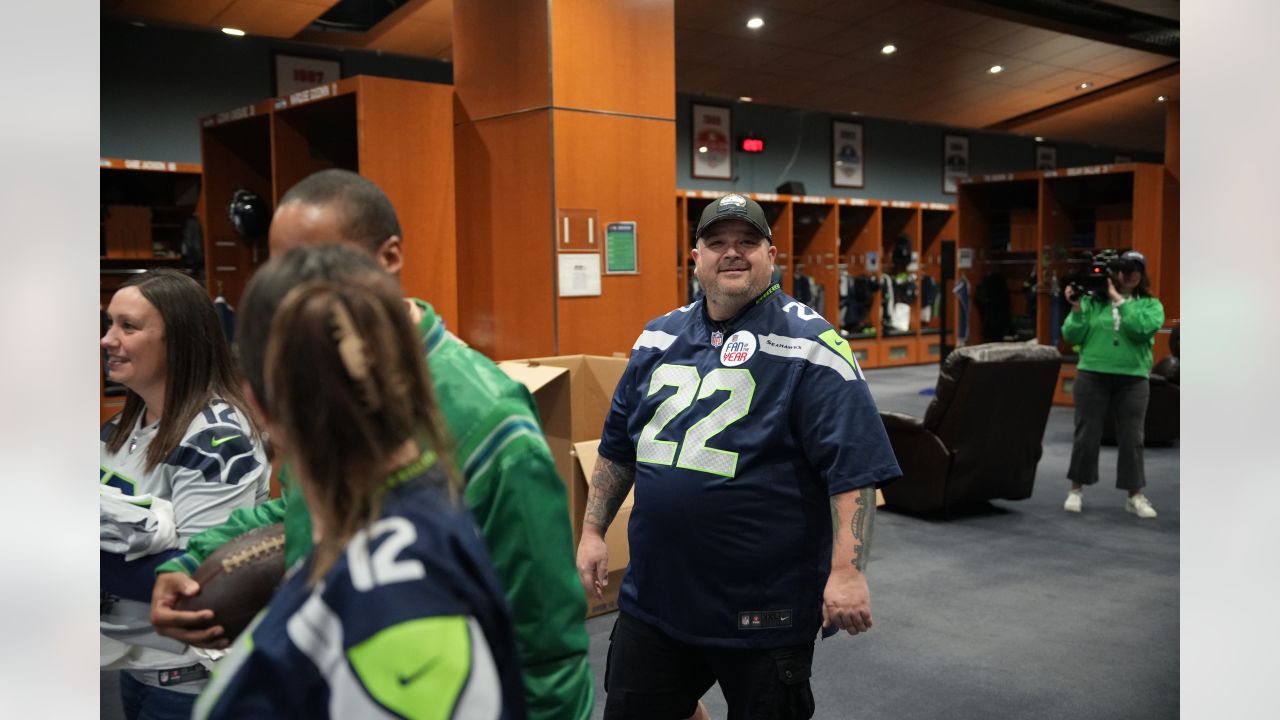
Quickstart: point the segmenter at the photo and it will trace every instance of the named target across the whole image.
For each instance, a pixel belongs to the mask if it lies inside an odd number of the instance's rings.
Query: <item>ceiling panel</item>
[[[238,28],[250,34],[281,38],[292,38],[330,8],[337,1],[287,0],[235,0],[211,21],[217,26]]]
[[[183,2],[173,2],[169,0],[119,0],[110,11],[123,16],[186,24],[205,25],[211,24],[217,15],[232,4],[233,0],[187,0]]]
[[[812,14],[825,18],[850,23],[876,15],[886,9],[899,4],[897,0],[863,0],[855,3],[848,0],[829,0],[811,12]],[[677,5],[684,0],[676,0]]]
[[[992,82],[1005,87],[1012,93],[1025,88],[1045,83],[1048,79],[1062,72],[1063,68],[1054,65],[1035,63],[1027,63],[1013,66],[999,74],[990,76]]]
[[[985,47],[988,51],[1002,53],[1013,59],[1035,62],[1043,61],[1047,56],[1047,45],[1056,40],[1061,41],[1061,36],[1056,33],[1038,28],[1024,26],[1020,26],[1015,31],[988,43]]]
[[[769,104],[979,128],[1010,120],[1096,91],[1176,62],[1171,58],[1000,19],[925,0],[674,0],[677,90],[734,102],[741,94]],[[289,37],[330,45],[361,46],[382,51],[431,58],[450,58],[452,0],[410,0],[367,33],[315,33],[305,28],[336,0],[99,0],[103,16],[215,28],[223,24],[238,26],[253,34]],[[1130,92],[1120,93],[1037,120],[1033,132],[1070,141],[1158,150],[1163,147],[1163,109],[1150,101],[1159,91],[1177,98],[1177,77]],[[1179,18],[1178,0],[1110,0],[1115,4],[1166,18]],[[766,19],[765,27],[751,31],[744,24],[754,14]],[[885,42],[896,44],[898,52],[887,57],[879,52]],[[1084,80],[1095,84],[1087,93],[1075,87]],[[986,71],[995,63],[1005,71],[995,76]]]
[[[442,24],[451,26],[452,18],[453,0],[428,0],[421,3],[420,7],[413,11],[411,17],[414,21]]]
[[[451,25],[422,21],[407,18],[366,44],[368,48],[389,52],[435,58],[445,57],[450,52],[452,43]]]
[[[904,49],[922,47],[923,43],[918,41],[936,42],[950,35],[970,31],[984,20],[983,16],[941,6],[934,6],[925,16],[897,33],[901,37],[887,38]]]

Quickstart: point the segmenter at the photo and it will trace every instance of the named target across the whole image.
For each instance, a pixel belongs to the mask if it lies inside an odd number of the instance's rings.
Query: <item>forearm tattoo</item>
[[[609,527],[634,483],[636,469],[634,464],[625,464],[612,462],[603,457],[599,457],[591,478],[591,490],[588,495],[585,517],[586,524],[596,527],[602,532]]]
[[[870,548],[875,506],[875,488],[868,487],[857,490],[855,497],[856,509],[850,525],[855,542],[853,564],[859,571],[865,571],[870,555]]]
[[[864,571],[870,559],[870,546],[874,513],[875,488],[862,488],[852,492],[855,507],[849,528],[853,543],[851,564],[860,571]],[[830,508],[834,540],[838,545],[841,535],[841,513],[838,498],[833,496],[830,501]]]

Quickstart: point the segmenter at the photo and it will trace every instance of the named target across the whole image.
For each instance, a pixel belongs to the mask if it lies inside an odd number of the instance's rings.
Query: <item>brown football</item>
[[[189,611],[193,610],[210,609],[214,611],[215,621],[223,626],[228,639],[234,639],[270,600],[284,575],[284,535],[283,524],[278,523],[246,532],[225,543],[206,558],[191,577],[200,584],[200,592],[193,597],[180,599],[175,605],[176,609]]]

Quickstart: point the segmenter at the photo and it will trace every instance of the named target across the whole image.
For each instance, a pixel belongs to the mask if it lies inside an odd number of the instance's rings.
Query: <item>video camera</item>
[[[1107,282],[1118,273],[1127,273],[1145,269],[1145,259],[1142,254],[1132,250],[1122,253],[1112,248],[1105,248],[1089,255],[1091,265],[1085,272],[1076,276],[1069,284],[1072,289],[1073,297],[1079,298],[1087,294],[1098,300],[1106,300],[1108,296]]]

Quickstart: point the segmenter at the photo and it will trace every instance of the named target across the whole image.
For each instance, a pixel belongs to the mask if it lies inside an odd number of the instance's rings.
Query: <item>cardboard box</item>
[[[634,488],[628,494],[605,535],[608,552],[608,584],[604,589],[602,599],[587,593],[588,606],[587,617],[592,617],[616,610],[618,595],[622,580],[629,563],[628,527],[634,499]],[[593,471],[598,455],[599,439],[574,444],[575,475],[574,482],[584,486]]]
[[[600,437],[616,386],[626,368],[627,358],[581,355],[572,355],[507,361],[497,364],[507,375],[525,385],[534,397],[547,441],[555,460],[557,469],[568,490],[570,515],[573,523],[575,548],[580,537],[582,518],[586,503],[587,483],[575,480],[576,465],[573,444]]]

